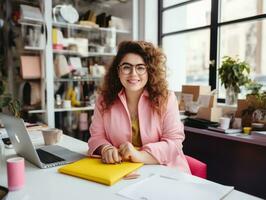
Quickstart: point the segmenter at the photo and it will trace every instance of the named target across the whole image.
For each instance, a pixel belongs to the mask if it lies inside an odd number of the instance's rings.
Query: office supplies
[[[97,182],[100,183],[111,186],[112,185],[121,179],[126,175],[132,172],[137,169],[143,165],[143,163],[139,163],[123,162],[120,164],[106,164],[102,163],[101,159],[93,158],[84,158],[84,159],[62,167],[58,169],[59,172],[70,175]]]
[[[240,133],[242,132],[242,129],[223,129],[219,127],[208,127],[209,130],[215,131],[227,134]]]
[[[206,181],[202,183],[200,182],[187,181],[183,179],[180,179],[163,175],[154,174],[146,178],[123,189],[116,194],[132,200],[158,200],[165,199],[169,200],[186,199],[192,200],[205,199],[222,199],[231,192],[235,188],[230,186],[226,186]]]
[[[209,127],[218,127],[219,125],[219,123],[217,122],[213,122],[208,120],[197,118],[186,118],[184,121],[186,126],[194,127],[197,128],[201,128],[205,129]]]
[[[243,127],[243,130],[244,134],[250,134],[252,129],[251,127]]]
[[[16,152],[18,154],[37,166],[41,168],[46,168],[65,164],[76,161],[84,157],[84,155],[71,151],[63,147],[56,145],[51,145],[36,149],[34,147],[24,123],[22,119],[7,115],[0,113],[0,118],[6,129],[7,133],[9,136]]]
[[[15,158],[11,158],[7,159],[7,165],[8,189],[11,191],[18,190],[24,187],[25,181],[25,169],[24,158],[22,157],[13,157]]]

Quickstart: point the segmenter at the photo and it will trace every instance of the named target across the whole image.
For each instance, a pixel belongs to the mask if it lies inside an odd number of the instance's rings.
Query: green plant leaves
[[[223,59],[221,67],[218,70],[219,77],[221,81],[221,84],[226,88],[232,87],[233,88],[235,92],[240,93],[240,87],[245,85],[250,82],[249,75],[250,71],[250,67],[249,64],[243,61],[241,61],[237,58],[235,59],[231,57],[227,56],[226,55]]]
[[[1,97],[0,95],[0,109],[5,107],[8,106],[9,102],[11,101],[11,97],[6,95],[2,95]]]
[[[20,116],[21,106],[20,102],[18,100],[14,100],[12,99],[10,94],[5,93],[5,82],[2,80],[0,80],[0,111],[2,111],[2,109],[6,107],[17,117],[19,117]]]

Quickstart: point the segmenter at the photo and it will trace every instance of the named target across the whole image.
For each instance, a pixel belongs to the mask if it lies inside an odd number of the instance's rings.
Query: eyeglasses
[[[147,68],[145,64],[141,64],[133,65],[129,63],[124,63],[120,65],[119,64],[119,68],[122,74],[127,75],[129,75],[132,71],[134,66],[136,72],[138,75],[142,75],[146,73],[147,72]]]

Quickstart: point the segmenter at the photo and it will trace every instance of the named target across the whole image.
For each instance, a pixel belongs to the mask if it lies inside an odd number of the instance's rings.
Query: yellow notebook
[[[93,158],[85,158],[70,164],[64,166],[58,169],[59,172],[70,175],[74,176],[93,181],[107,185],[112,185],[118,181],[126,175],[132,172],[143,165],[143,163],[139,163],[123,162],[120,164],[105,164],[101,162],[101,159]]]

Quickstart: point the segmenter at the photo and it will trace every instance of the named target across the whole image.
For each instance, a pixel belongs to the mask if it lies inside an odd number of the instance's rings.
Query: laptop
[[[66,148],[56,145],[50,145],[39,148],[35,148],[31,140],[23,120],[22,119],[7,115],[0,113],[0,119],[4,126],[17,154],[23,157],[30,162],[41,168],[46,168],[53,167],[70,163],[81,159],[85,157],[85,155],[74,152]]]

